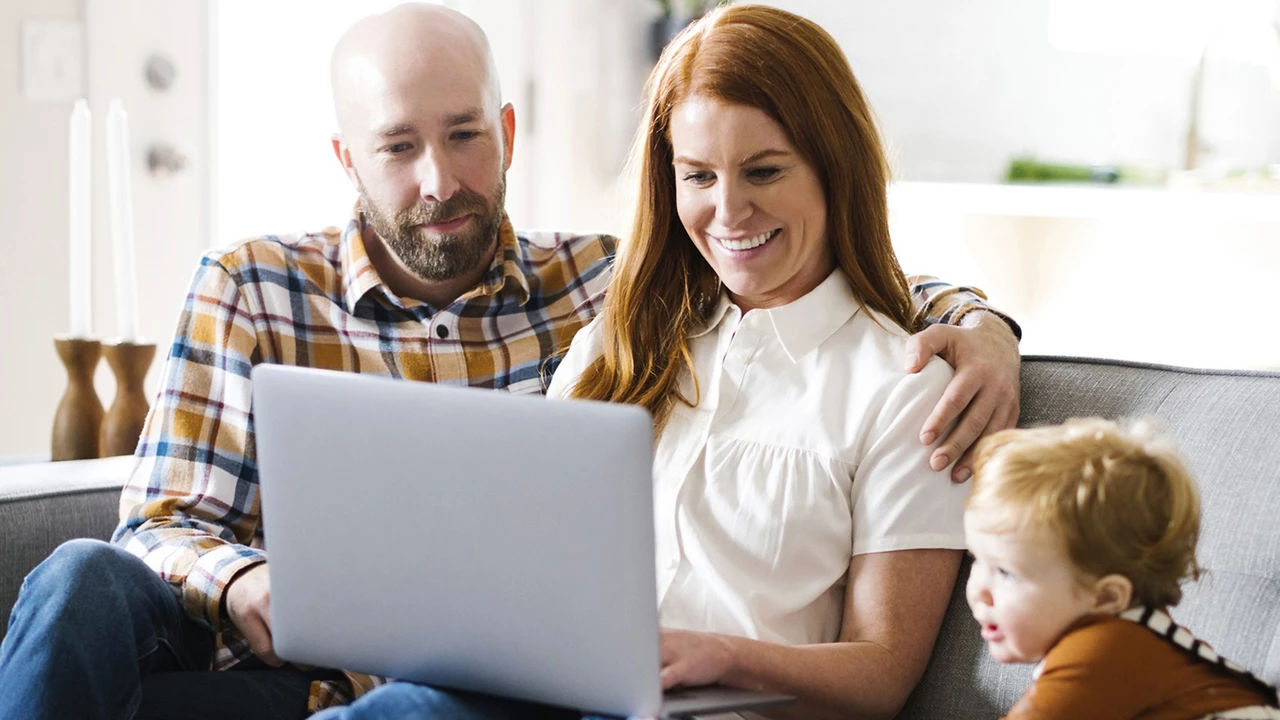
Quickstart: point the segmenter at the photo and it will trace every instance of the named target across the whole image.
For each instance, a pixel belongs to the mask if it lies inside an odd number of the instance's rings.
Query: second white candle
[[[119,98],[111,100],[107,114],[107,148],[109,192],[113,246],[117,322],[120,338],[126,342],[137,339],[137,307],[134,250],[129,138],[127,115]]]

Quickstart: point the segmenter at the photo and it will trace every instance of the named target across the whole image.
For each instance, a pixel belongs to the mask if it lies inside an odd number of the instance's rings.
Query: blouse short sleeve
[[[936,356],[918,373],[904,375],[888,389],[865,438],[865,449],[853,473],[850,497],[854,533],[852,551],[853,555],[887,551],[930,548],[964,549],[963,510],[970,483],[952,484],[948,470],[933,471],[927,463],[934,448],[919,442],[919,433],[952,376],[951,368]]]

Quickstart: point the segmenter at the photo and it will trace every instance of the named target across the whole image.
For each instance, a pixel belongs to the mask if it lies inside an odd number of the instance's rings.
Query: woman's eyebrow
[[[792,153],[786,150],[769,148],[759,151],[747,157],[740,162],[741,166],[753,163],[766,158],[777,156],[788,156]]]
[[[769,148],[754,153],[740,161],[739,165],[747,165],[769,157],[780,156],[786,157],[793,153],[785,150]],[[685,155],[679,155],[674,158],[673,164],[684,164],[699,167],[707,167],[709,164],[703,161],[692,158]]]

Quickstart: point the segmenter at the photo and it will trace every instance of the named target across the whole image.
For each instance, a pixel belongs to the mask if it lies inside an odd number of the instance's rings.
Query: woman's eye
[[[713,178],[712,174],[708,172],[699,171],[685,173],[682,178],[684,182],[692,184],[705,184]]]
[[[751,179],[759,181],[772,179],[778,175],[780,169],[776,167],[762,167],[758,168],[754,168],[748,171],[748,175]]]
[[[996,568],[998,574],[1001,579],[1009,580],[1013,578],[1013,574],[1009,571],[1003,568]]]

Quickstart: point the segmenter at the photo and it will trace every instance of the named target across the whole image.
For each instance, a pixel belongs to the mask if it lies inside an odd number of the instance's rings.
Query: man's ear
[[[1098,579],[1094,585],[1094,611],[1098,613],[1117,614],[1129,608],[1133,593],[1133,585],[1130,579],[1120,574],[1109,574]]]
[[[503,133],[504,151],[504,170],[508,170],[511,165],[514,147],[515,135],[515,115],[513,105],[508,103],[501,108],[501,122]]]
[[[343,170],[353,185],[358,187],[355,172],[352,164],[349,150],[342,138],[341,134],[334,134],[331,139],[333,151]]]

